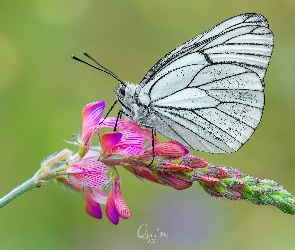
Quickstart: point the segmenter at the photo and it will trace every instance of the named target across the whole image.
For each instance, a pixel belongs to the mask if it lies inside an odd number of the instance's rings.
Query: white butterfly
[[[273,48],[274,40],[272,32],[268,29],[268,21],[260,14],[242,14],[229,19],[177,47],[158,61],[145,76],[139,85],[126,82],[121,82],[114,92],[121,104],[124,115],[144,127],[152,128],[168,138],[178,141],[187,147],[197,150],[214,153],[228,153],[236,151],[249,139],[260,122],[264,106],[264,85],[263,81]],[[118,79],[114,74],[99,64],[107,73]],[[93,59],[85,53],[89,58]]]

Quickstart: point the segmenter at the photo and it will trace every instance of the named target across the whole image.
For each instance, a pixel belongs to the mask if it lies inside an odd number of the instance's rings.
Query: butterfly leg
[[[104,118],[100,123],[101,125],[103,123],[110,113],[117,103],[118,101],[117,99],[112,105],[108,111]]]
[[[151,166],[154,161],[155,157],[155,150],[154,145],[155,147],[155,142],[154,138],[156,133],[153,127],[152,130],[152,161],[147,165],[150,166]]]
[[[119,118],[120,119],[121,119],[123,111],[121,109],[118,113],[117,117],[113,131],[113,132],[116,131]]]

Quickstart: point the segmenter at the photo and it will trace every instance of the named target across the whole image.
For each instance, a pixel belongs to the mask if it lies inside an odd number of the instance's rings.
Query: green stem
[[[33,177],[25,182],[14,189],[9,193],[2,198],[0,200],[0,208],[1,208],[14,199],[20,195],[30,190],[41,186],[40,180],[39,180],[35,176]]]

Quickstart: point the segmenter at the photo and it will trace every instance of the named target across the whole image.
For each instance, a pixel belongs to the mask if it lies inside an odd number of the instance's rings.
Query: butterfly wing
[[[264,105],[264,88],[263,79],[269,62],[273,47],[273,34],[268,28],[267,20],[263,16],[256,14],[243,14],[227,20],[181,45],[162,58],[146,75],[137,89],[136,94],[140,103],[149,107],[149,116],[142,117],[141,124],[153,127],[159,132],[169,138],[176,140],[193,149],[215,153],[225,153],[237,151],[250,137],[260,122]]]

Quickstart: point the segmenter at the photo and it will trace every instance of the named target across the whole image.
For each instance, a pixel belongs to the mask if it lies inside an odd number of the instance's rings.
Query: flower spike
[[[277,183],[271,180],[255,178],[249,175],[244,174],[241,170],[227,166],[219,166],[211,165],[205,160],[191,154],[183,145],[176,141],[168,141],[161,144],[155,135],[153,136],[150,130],[142,128],[133,121],[118,119],[114,117],[101,118],[105,107],[105,101],[98,101],[86,105],[82,113],[82,135],[72,144],[80,146],[79,153],[66,149],[51,155],[41,163],[41,167],[32,178],[18,187],[0,200],[0,208],[22,193],[36,187],[41,187],[51,180],[56,180],[62,183],[68,188],[83,194],[85,201],[85,209],[87,214],[98,219],[102,219],[102,210],[101,205],[105,204],[106,217],[116,226],[121,219],[129,219],[132,215],[121,193],[121,180],[117,168],[124,168],[142,180],[146,180],[180,190],[191,187],[194,182],[198,182],[201,187],[210,195],[217,198],[226,198],[232,200],[246,200],[258,205],[272,205],[278,207],[282,212],[295,215],[295,196],[290,193]],[[118,131],[106,133],[98,133],[103,128],[113,128],[116,123]],[[98,134],[100,144],[95,145],[93,139]],[[107,176],[108,169],[112,170]]]

